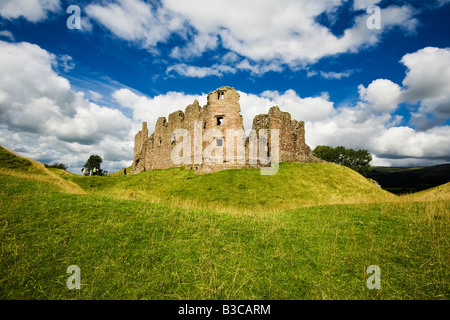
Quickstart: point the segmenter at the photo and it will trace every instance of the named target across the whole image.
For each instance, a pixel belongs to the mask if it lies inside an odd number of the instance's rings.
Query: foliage
[[[339,146],[335,148],[328,146],[318,146],[313,150],[313,155],[323,160],[330,162],[336,163],[347,167],[358,172],[364,176],[367,176],[370,172],[371,168],[370,163],[372,160],[372,156],[368,150],[361,149],[361,150],[348,149],[342,146]]]
[[[98,155],[91,155],[87,161],[85,163],[84,167],[86,168],[86,172],[89,173],[92,168],[92,170],[95,168],[99,170],[99,174],[100,173],[102,172],[101,168],[101,164],[103,161],[102,157]]]
[[[61,163],[53,163],[55,164],[47,165],[49,164],[44,164],[46,168],[52,168],[61,169],[65,171],[67,171],[67,167],[68,168],[65,164]]]

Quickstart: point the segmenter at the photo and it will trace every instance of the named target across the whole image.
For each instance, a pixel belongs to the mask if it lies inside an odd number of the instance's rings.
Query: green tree
[[[347,149],[343,146],[339,146],[335,148],[328,146],[318,146],[313,150],[313,155],[321,159],[329,162],[333,162],[350,168],[358,172],[364,176],[367,176],[370,172],[371,168],[370,163],[372,160],[372,156],[368,150],[360,149],[362,150]]]
[[[325,146],[322,145],[318,146],[313,150],[313,155],[316,157],[329,162],[335,162],[336,160],[335,153],[335,149],[329,146]]]
[[[55,164],[47,165],[49,164],[44,164],[46,168],[54,168],[61,169],[66,171],[68,167],[65,164],[61,163],[53,163]]]
[[[86,161],[84,166],[86,169],[87,173],[89,173],[91,169],[93,169],[95,168],[99,170],[99,174],[101,174],[102,170],[101,169],[101,164],[103,161],[102,157],[98,155],[91,155],[87,161]]]

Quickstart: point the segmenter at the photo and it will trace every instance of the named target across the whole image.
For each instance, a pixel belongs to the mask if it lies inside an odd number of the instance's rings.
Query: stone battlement
[[[217,171],[232,168],[260,167],[269,165],[260,161],[252,161],[251,155],[252,151],[249,137],[244,138],[243,118],[240,113],[239,94],[234,88],[224,86],[208,94],[206,106],[201,107],[197,99],[183,111],[179,110],[170,114],[167,120],[164,116],[157,119],[154,132],[149,136],[146,121],[142,125],[142,130],[135,135],[134,160],[130,173],[136,173],[156,169],[163,169],[181,166],[191,169],[196,169],[199,173]],[[267,114],[262,114],[254,117],[252,130],[257,134],[262,130],[267,130],[268,136],[265,151],[268,157],[270,156],[271,137],[270,132],[274,129],[278,130],[279,162],[297,161],[302,162],[315,162],[319,160],[312,156],[310,147],[305,144],[305,130],[303,121],[292,120],[290,114],[282,111],[277,107],[272,107]],[[183,143],[185,147],[190,145],[192,152],[188,153],[187,158],[192,160],[188,163],[175,164],[172,158],[172,151],[178,143]],[[224,161],[212,163],[207,163],[205,156],[199,160],[195,153],[199,150],[213,150],[212,158],[216,157],[216,152],[221,151]],[[175,134],[179,129],[188,134],[185,141],[181,142]],[[229,157],[225,159],[225,154],[234,155],[231,162]],[[234,136],[230,136],[230,132],[239,133]],[[196,144],[194,137],[200,137]],[[227,146],[233,149],[226,150]],[[262,148],[260,143],[258,148]]]

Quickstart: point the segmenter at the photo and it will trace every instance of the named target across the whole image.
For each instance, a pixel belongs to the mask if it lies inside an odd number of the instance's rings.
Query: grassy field
[[[162,170],[129,176],[81,177],[56,169],[48,170],[33,162],[28,163],[0,148],[0,209],[0,299],[448,299],[450,294],[449,279],[449,213],[450,206],[448,186],[404,197],[397,197],[385,192],[352,171],[339,166],[323,164],[283,164],[276,176],[260,176],[258,170],[232,170],[206,175],[193,175],[191,171],[179,169]],[[369,290],[366,286],[366,267],[377,264],[381,269],[381,290]],[[66,287],[67,269],[71,264],[81,267],[81,290],[70,290]]]

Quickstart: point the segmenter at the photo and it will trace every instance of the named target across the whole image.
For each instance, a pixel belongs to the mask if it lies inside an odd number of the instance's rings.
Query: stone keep
[[[142,122],[142,130],[135,135],[134,159],[130,173],[136,173],[156,169],[163,169],[180,166],[195,170],[199,173],[212,172],[232,168],[241,168],[262,167],[259,163],[249,164],[249,138],[241,142],[245,150],[245,159],[238,158],[238,139],[244,139],[244,137],[231,137],[234,141],[233,159],[230,163],[226,157],[227,151],[227,130],[244,130],[242,117],[240,113],[239,94],[233,87],[222,87],[207,95],[207,104],[202,108],[196,100],[183,111],[179,110],[170,114],[167,121],[165,117],[158,118],[154,132],[149,136],[146,122]],[[268,133],[268,146],[270,146],[270,130],[279,129],[279,162],[316,162],[320,160],[312,156],[311,150],[305,142],[305,130],[303,121],[292,120],[290,114],[282,111],[277,107],[272,107],[267,114],[259,114],[254,118],[252,127],[257,133],[262,129],[266,129]],[[187,165],[177,165],[173,163],[171,156],[172,150],[178,141],[174,141],[173,133],[177,129],[185,129],[190,133],[191,141],[191,162]],[[208,163],[206,158],[200,163],[195,163],[194,154],[194,134],[196,121],[197,123],[197,134],[200,127],[203,138],[202,150],[211,146],[222,149],[223,157],[223,163]],[[222,134],[222,139],[211,136],[209,140],[205,139],[204,133],[213,131],[218,130]],[[215,151],[211,155],[215,157]],[[267,152],[271,149],[266,147]]]

